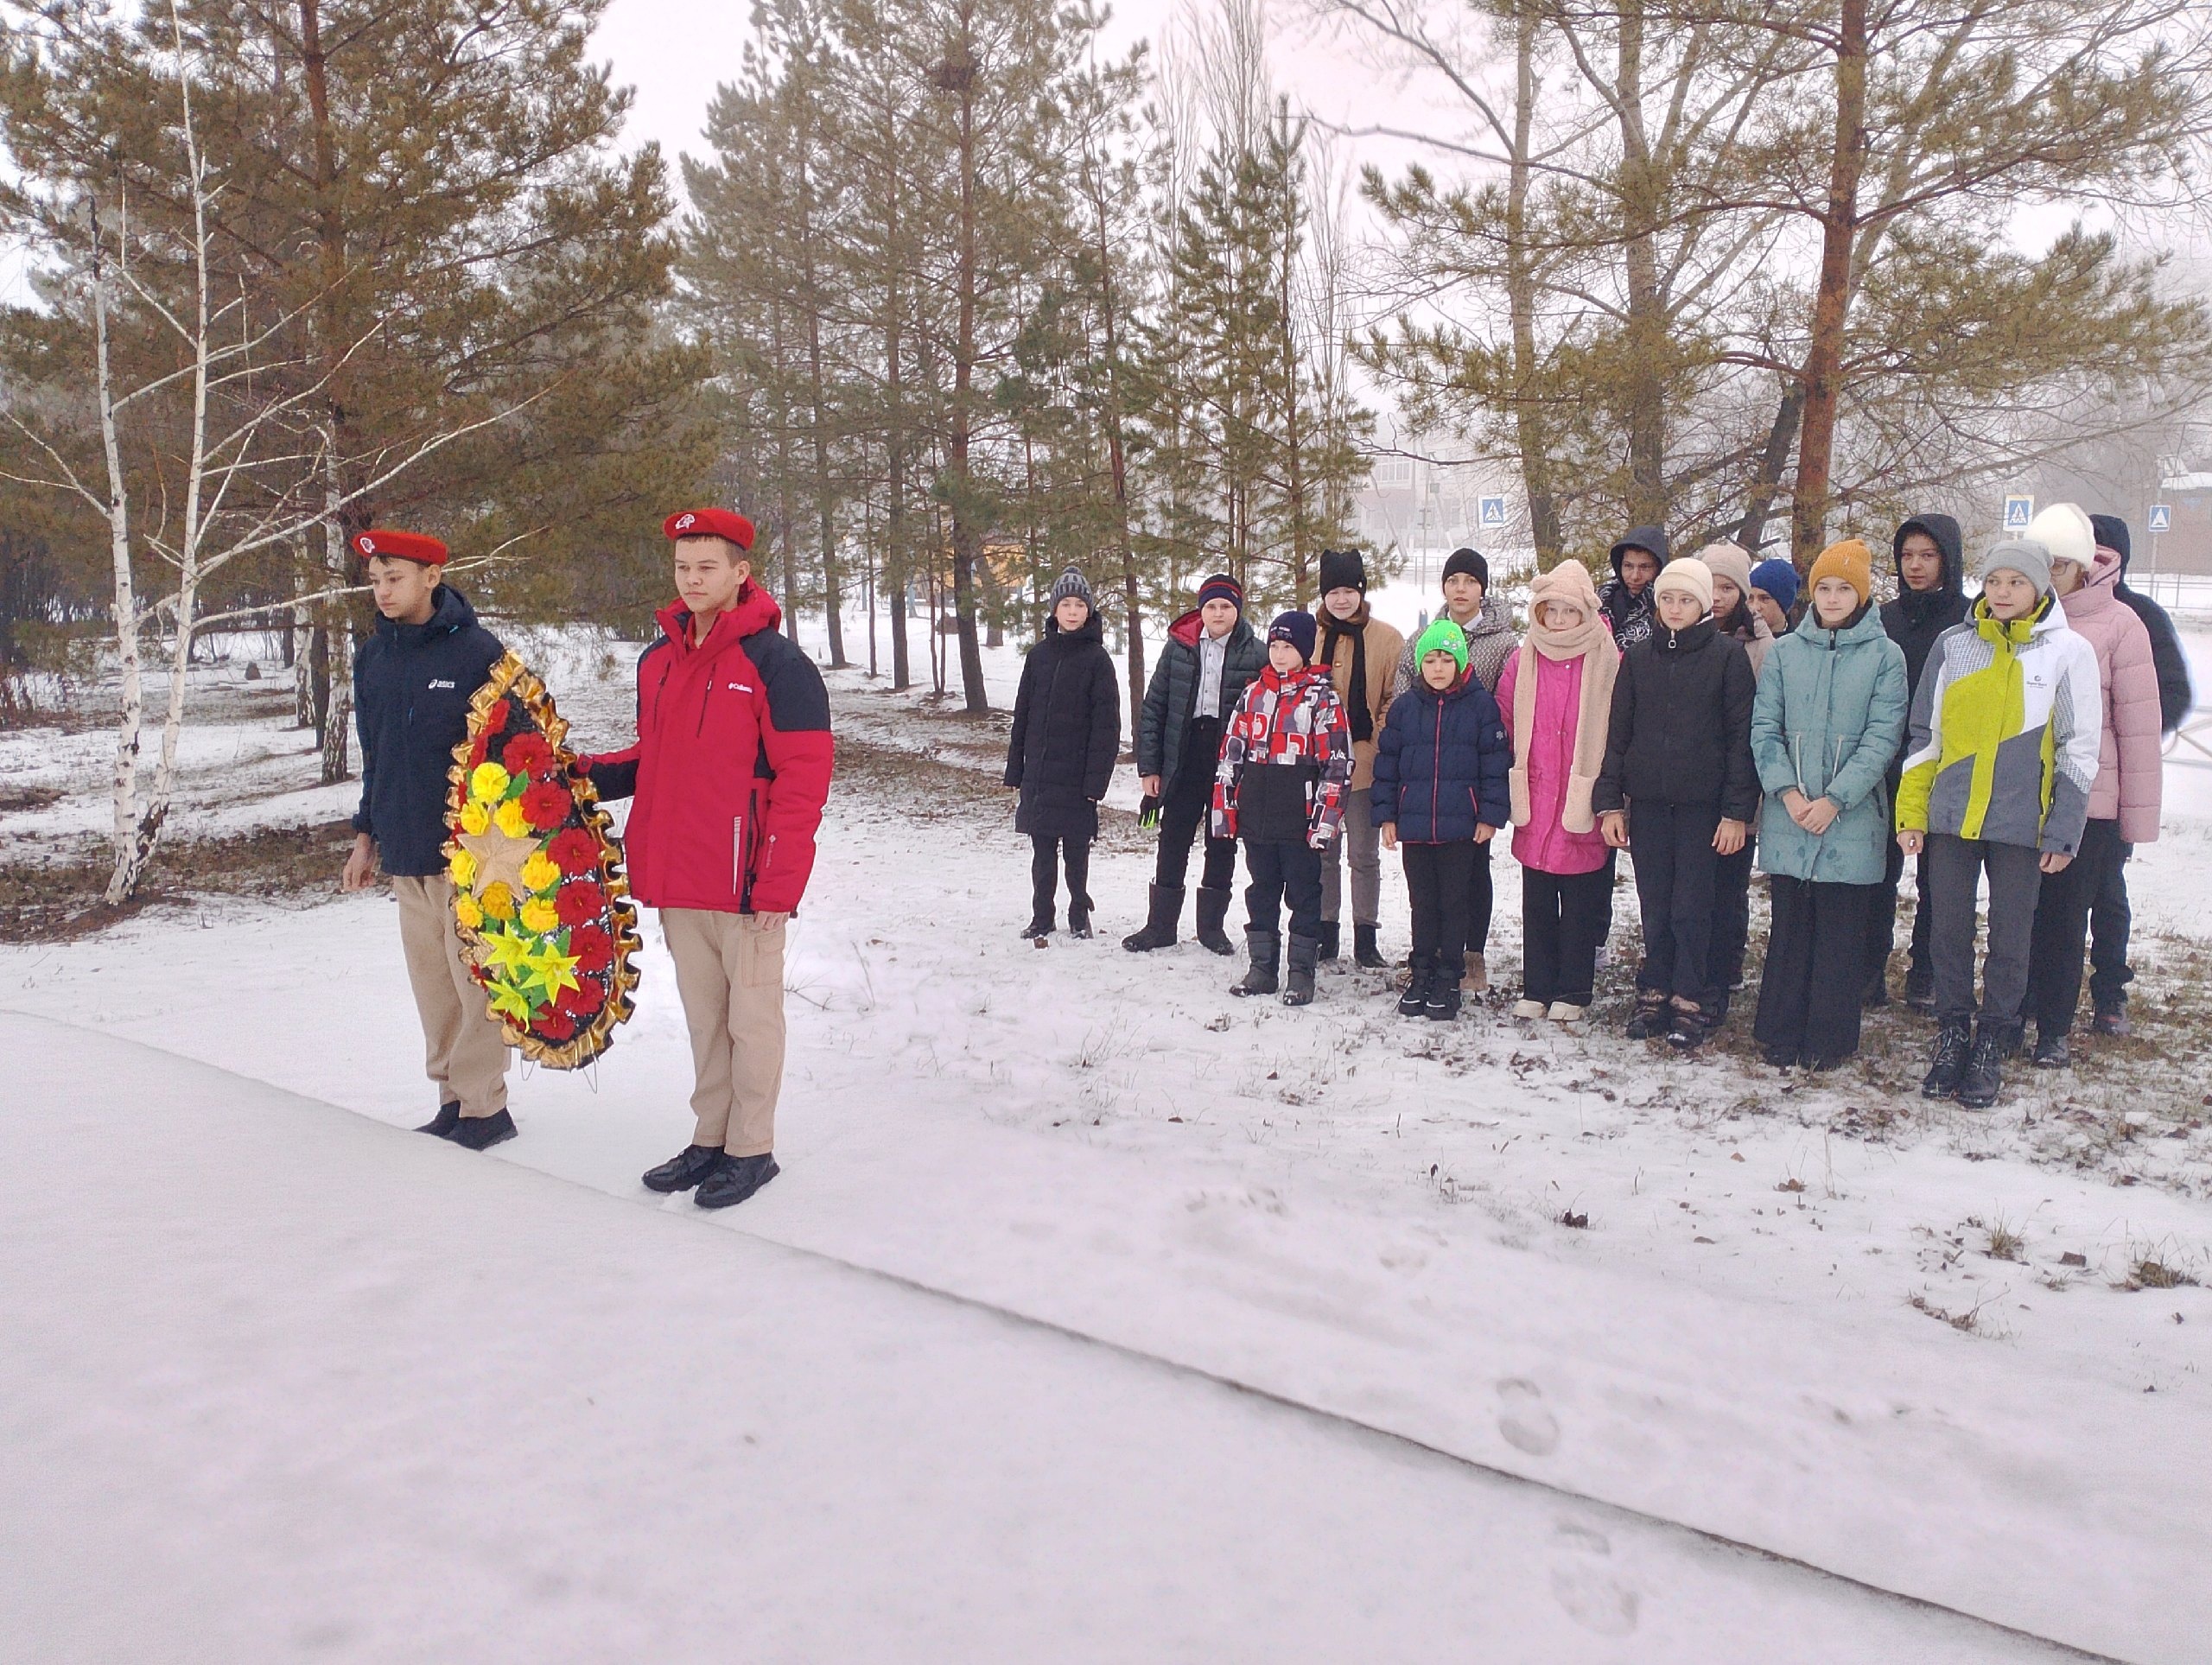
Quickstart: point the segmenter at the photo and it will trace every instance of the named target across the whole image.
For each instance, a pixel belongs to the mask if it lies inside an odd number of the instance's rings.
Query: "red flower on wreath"
[[[527,788],[520,798],[524,816],[534,829],[546,830],[559,826],[568,815],[573,801],[566,789],[551,782],[541,781]]]
[[[594,980],[581,979],[576,988],[562,988],[556,1002],[559,1008],[571,1015],[587,1018],[597,1013],[605,1003],[605,994],[601,985]]]
[[[543,773],[551,769],[554,759],[552,748],[541,734],[526,732],[509,740],[502,751],[501,760],[510,774]]]
[[[594,925],[575,926],[570,933],[567,952],[576,959],[578,970],[586,973],[602,973],[612,966],[613,949],[613,938],[606,930]]]
[[[495,701],[486,712],[481,733],[486,735],[497,735],[506,728],[512,715],[512,706],[509,700],[504,697]]]
[[[556,1007],[537,1020],[534,1028],[542,1038],[556,1042],[566,1042],[575,1035],[577,1026],[572,1016]]]
[[[600,848],[598,841],[589,830],[582,828],[571,828],[557,835],[547,847],[547,853],[565,874],[574,877],[595,871],[599,861]]]
[[[563,925],[583,925],[594,919],[603,912],[606,905],[605,893],[598,883],[588,880],[575,880],[563,885],[556,893],[556,903],[559,918]]]
[[[469,753],[468,763],[471,772],[487,759],[491,734],[487,732],[480,734],[472,744]]]

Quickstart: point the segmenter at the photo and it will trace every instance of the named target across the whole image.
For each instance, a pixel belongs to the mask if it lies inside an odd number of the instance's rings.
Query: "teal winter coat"
[[[1757,687],[1750,744],[1764,793],[1758,836],[1758,865],[1766,873],[1826,883],[1872,885],[1883,880],[1891,820],[1885,773],[1904,735],[1909,712],[1905,663],[1902,650],[1888,636],[1878,612],[1871,608],[1840,631],[1821,627],[1812,612],[1773,645]],[[1794,786],[1813,801],[1826,796],[1841,810],[1823,835],[1810,834],[1790,817],[1782,795]]]

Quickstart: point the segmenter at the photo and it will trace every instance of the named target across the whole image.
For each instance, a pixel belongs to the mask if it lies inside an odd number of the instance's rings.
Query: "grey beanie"
[[[1989,575],[1997,570],[2012,570],[2031,581],[2039,598],[2050,594],[2051,588],[2051,554],[2045,544],[2034,539],[2016,538],[2002,540],[1989,548],[1976,564],[1974,574],[1977,581],[1985,583]]]
[[[1096,605],[1090,587],[1078,569],[1071,567],[1063,571],[1050,592],[1049,605],[1055,609],[1061,601],[1071,596],[1082,600],[1087,607],[1095,612]]]

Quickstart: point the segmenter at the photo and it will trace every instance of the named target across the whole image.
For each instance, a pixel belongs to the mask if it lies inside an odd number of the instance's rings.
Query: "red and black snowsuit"
[[[650,906],[752,914],[795,912],[810,876],[832,769],[833,746],[826,690],[814,662],[779,630],[780,608],[766,593],[748,581],[732,607],[716,618],[702,643],[691,641],[691,613],[679,601],[657,615],[664,633],[638,661],[637,741],[620,752],[583,759],[601,798],[635,797],[623,839],[632,893]]]
[[[1285,677],[1268,666],[1248,687],[1224,736],[1214,792],[1213,826],[1216,837],[1243,839],[1249,881],[1246,893],[1249,930],[1268,936],[1277,931],[1281,906],[1287,900],[1292,939],[1318,939],[1321,905],[1320,851],[1338,832],[1342,815],[1341,798],[1351,778],[1354,757],[1349,719],[1326,666],[1308,666]]]

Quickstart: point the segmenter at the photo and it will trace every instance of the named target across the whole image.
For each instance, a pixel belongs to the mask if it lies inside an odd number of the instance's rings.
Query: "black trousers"
[[[1220,723],[1199,720],[1185,734],[1176,776],[1163,784],[1154,882],[1162,888],[1179,889],[1185,886],[1192,844],[1209,821],[1219,740]],[[1236,841],[1206,836],[1201,883],[1211,888],[1228,888],[1235,874]]]
[[[2134,977],[2128,963],[2132,917],[2125,867],[2133,851],[2133,844],[2122,843],[2120,861],[2110,867],[2092,906],[2090,953],[2090,989],[2094,1010],[2113,1013],[2124,1007],[2126,1000],[2126,987]]]
[[[1906,858],[1893,837],[1887,841],[1885,878],[1877,887],[1869,908],[1866,949],[1866,988],[1870,991],[1878,983],[1886,984],[1888,962],[1894,950],[1897,907]],[[1931,984],[1934,974],[1930,935],[1934,913],[1929,903],[1929,859],[1925,848],[1915,861],[1916,912],[1910,941],[1908,971],[1910,984]]]
[[[1290,935],[1317,939],[1320,921],[1322,855],[1303,842],[1244,842],[1245,862],[1249,879],[1245,893],[1249,930],[1272,933],[1278,931],[1282,906],[1288,906]]]
[[[1630,816],[1630,840],[1644,942],[1644,956],[1637,980],[1638,989],[1660,991],[1705,1007],[1717,997],[1709,982],[1709,964],[1719,860],[1712,845],[1720,817],[1716,804],[1675,804],[1643,798],[1633,804]]]
[[[1439,843],[1401,843],[1401,854],[1411,904],[1412,963],[1417,968],[1433,962],[1455,978],[1463,973],[1471,879],[1477,866],[1477,853],[1487,849],[1471,840]]]
[[[2086,824],[2075,859],[2060,874],[2043,875],[2031,941],[2028,992],[2021,1014],[2034,1017],[2042,1035],[2070,1033],[2080,995],[2090,911],[2112,874],[2120,869],[2124,857],[2116,820],[2091,819]]]
[[[1771,923],[1753,1033],[1760,1045],[1835,1060],[1853,1055],[1859,1045],[1863,984],[1854,976],[1837,975],[1839,969],[1861,964],[1869,911],[1876,906],[1883,887],[1826,883],[1772,874],[1770,878]]]
[[[1522,868],[1523,912],[1522,998],[1548,1005],[1561,1001],[1585,1007],[1592,1003],[1597,952],[1610,934],[1615,874],[1614,853],[1609,850],[1603,867],[1587,874],[1555,874],[1526,867]]]
[[[1033,908],[1035,920],[1046,922],[1053,917],[1058,865],[1064,859],[1071,914],[1078,909],[1087,914],[1093,906],[1086,891],[1090,842],[1087,840],[1033,834]]]
[[[1707,986],[1718,995],[1729,991],[1742,981],[1749,928],[1749,892],[1752,877],[1754,845],[1748,836],[1744,847],[1732,856],[1716,856],[1715,897],[1712,935],[1707,960]]]
[[[1469,845],[1473,854],[1469,880],[1463,949],[1466,954],[1484,955],[1494,912],[1494,891],[1492,861],[1493,841]]]

